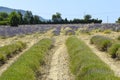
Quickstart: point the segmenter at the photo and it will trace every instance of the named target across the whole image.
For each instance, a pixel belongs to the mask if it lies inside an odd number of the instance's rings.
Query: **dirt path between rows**
[[[115,75],[119,77],[120,77],[120,61],[115,60],[110,57],[111,56],[107,54],[109,53],[99,51],[95,46],[90,44],[89,41],[90,41],[90,37],[86,36],[82,36],[82,35],[77,38],[79,38],[83,40],[90,48],[97,56],[111,68],[111,70],[113,70]]]
[[[74,80],[70,73],[69,66],[69,56],[67,52],[66,45],[65,47],[65,42],[67,38],[66,36],[57,36],[59,37],[55,37],[53,38],[55,42],[54,45],[55,46],[53,50],[52,49],[52,54],[51,58],[50,62],[51,61],[49,66],[50,66],[49,70],[48,71],[45,75],[47,76],[41,79],[38,80]]]
[[[49,71],[49,75],[47,76],[46,80],[72,80],[71,76],[70,78],[69,64],[69,56],[67,52],[66,46],[65,45],[66,37],[59,37],[61,38],[57,38],[56,41],[55,46],[58,47],[54,54],[53,54],[51,62],[51,66],[49,67],[51,67]]]
[[[69,75],[69,71],[68,62],[69,64],[67,57],[68,59],[68,53],[67,55],[65,45],[60,45],[60,46],[53,55],[51,63],[51,67],[49,73],[49,74],[46,80],[70,80],[69,78],[70,76]]]

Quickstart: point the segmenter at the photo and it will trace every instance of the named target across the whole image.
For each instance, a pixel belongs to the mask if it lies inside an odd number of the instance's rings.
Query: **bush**
[[[34,45],[19,58],[18,59],[15,63],[8,68],[6,72],[5,72],[0,76],[0,80],[37,80],[36,77],[38,74],[36,74],[41,68],[42,65],[44,61],[45,56],[50,48],[52,44],[52,41],[49,39],[43,39],[41,40],[37,43]]]
[[[67,30],[65,33],[65,35],[75,35],[75,31],[73,30]]]
[[[119,59],[120,61],[120,47],[116,53],[117,57],[117,59]]]
[[[117,39],[120,40],[120,36],[119,35]]]
[[[113,44],[108,50],[109,55],[110,54],[112,58],[116,58],[117,57],[116,53],[120,47],[120,43],[117,43]]]
[[[90,43],[95,45],[100,51],[107,51],[107,49],[111,46],[112,42],[112,40],[110,38],[98,35],[94,36],[93,36],[90,41]]]
[[[1,53],[0,56],[0,66],[5,63],[5,58]]]
[[[111,32],[111,30],[104,30],[104,34],[110,34]]]
[[[9,23],[9,21],[0,21],[0,25],[8,25]]]
[[[18,53],[23,50],[26,46],[26,44],[20,41],[18,41],[14,43],[9,45],[6,45],[2,47],[0,47],[0,64],[3,63],[8,59],[13,56],[13,55]]]
[[[114,72],[110,69],[108,65],[101,61],[101,59],[99,59],[99,57],[94,54],[96,53],[93,53],[91,49],[82,41],[75,37],[71,37],[67,39],[66,43],[68,51],[70,58],[70,69],[73,74],[74,74],[75,78],[75,80],[120,80],[120,78],[116,77],[115,78]]]

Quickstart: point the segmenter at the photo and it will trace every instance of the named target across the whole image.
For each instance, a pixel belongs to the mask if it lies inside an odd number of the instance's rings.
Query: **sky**
[[[33,12],[32,13],[40,16],[46,19],[51,19],[52,14],[56,14],[54,13],[59,12],[62,14],[62,18],[66,18],[71,19],[78,18],[82,19],[84,15],[89,14],[93,16],[91,17],[97,19],[102,19],[103,21],[103,23],[108,23],[106,22],[113,23],[118,19],[119,16],[120,18],[120,0],[0,0],[0,6],[1,6],[17,9],[29,10]]]

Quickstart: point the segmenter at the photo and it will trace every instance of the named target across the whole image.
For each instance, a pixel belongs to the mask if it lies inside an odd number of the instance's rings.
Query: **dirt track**
[[[49,68],[45,67],[47,68],[44,68],[45,72],[43,71],[42,75],[43,73],[44,75],[43,74],[41,79],[41,77],[37,80],[73,80],[70,73],[69,66],[69,56],[67,52],[66,45],[65,47],[65,42],[67,38],[66,36],[55,36],[57,37],[53,37],[54,43],[54,48],[50,51],[47,53],[51,55],[51,58],[48,58],[52,60],[47,60],[51,62],[46,66],[49,66]],[[46,69],[48,70],[45,70]]]

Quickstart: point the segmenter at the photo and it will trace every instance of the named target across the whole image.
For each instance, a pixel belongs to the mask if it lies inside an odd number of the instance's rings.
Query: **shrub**
[[[111,46],[112,42],[112,40],[110,38],[98,35],[94,36],[93,36],[90,41],[90,43],[95,45],[100,51],[107,51],[107,49]]]
[[[99,59],[99,57],[94,54],[96,53],[93,53],[89,47],[82,41],[75,37],[71,37],[67,39],[66,43],[68,51],[70,58],[70,69],[73,74],[74,74],[75,78],[75,80],[120,80],[120,78],[116,77],[115,78],[114,72],[110,69],[108,65],[101,61],[101,59]]]
[[[116,53],[117,58],[120,60],[120,47]]]
[[[15,54],[19,53],[21,51],[26,47],[26,43],[20,42],[22,41],[18,41],[12,44],[6,45],[2,47],[0,47],[0,64],[5,62],[5,61],[11,57]]]
[[[49,39],[43,39],[41,40],[37,43],[34,45],[19,58],[18,59],[15,63],[8,68],[7,71],[6,71],[0,76],[0,80],[37,80],[36,77],[38,74],[36,76],[36,74],[39,70],[40,68],[41,70],[41,67],[44,61],[45,56],[50,48],[52,44],[52,41]]]
[[[111,30],[107,29],[109,30],[104,30],[104,34],[110,34],[111,32]]]
[[[119,35],[117,39],[120,40],[120,36]]]
[[[120,47],[120,43],[117,43],[113,44],[108,50],[109,55],[110,54],[112,58],[116,58],[117,57],[116,53]]]
[[[90,31],[87,29],[84,29],[80,30],[80,33],[85,34],[91,35],[91,31]]]
[[[0,56],[0,66],[5,63],[5,58],[1,53]]]
[[[0,25],[8,25],[9,23],[9,21],[0,21]]]
[[[67,30],[65,33],[65,35],[75,35],[75,31],[71,30]]]

